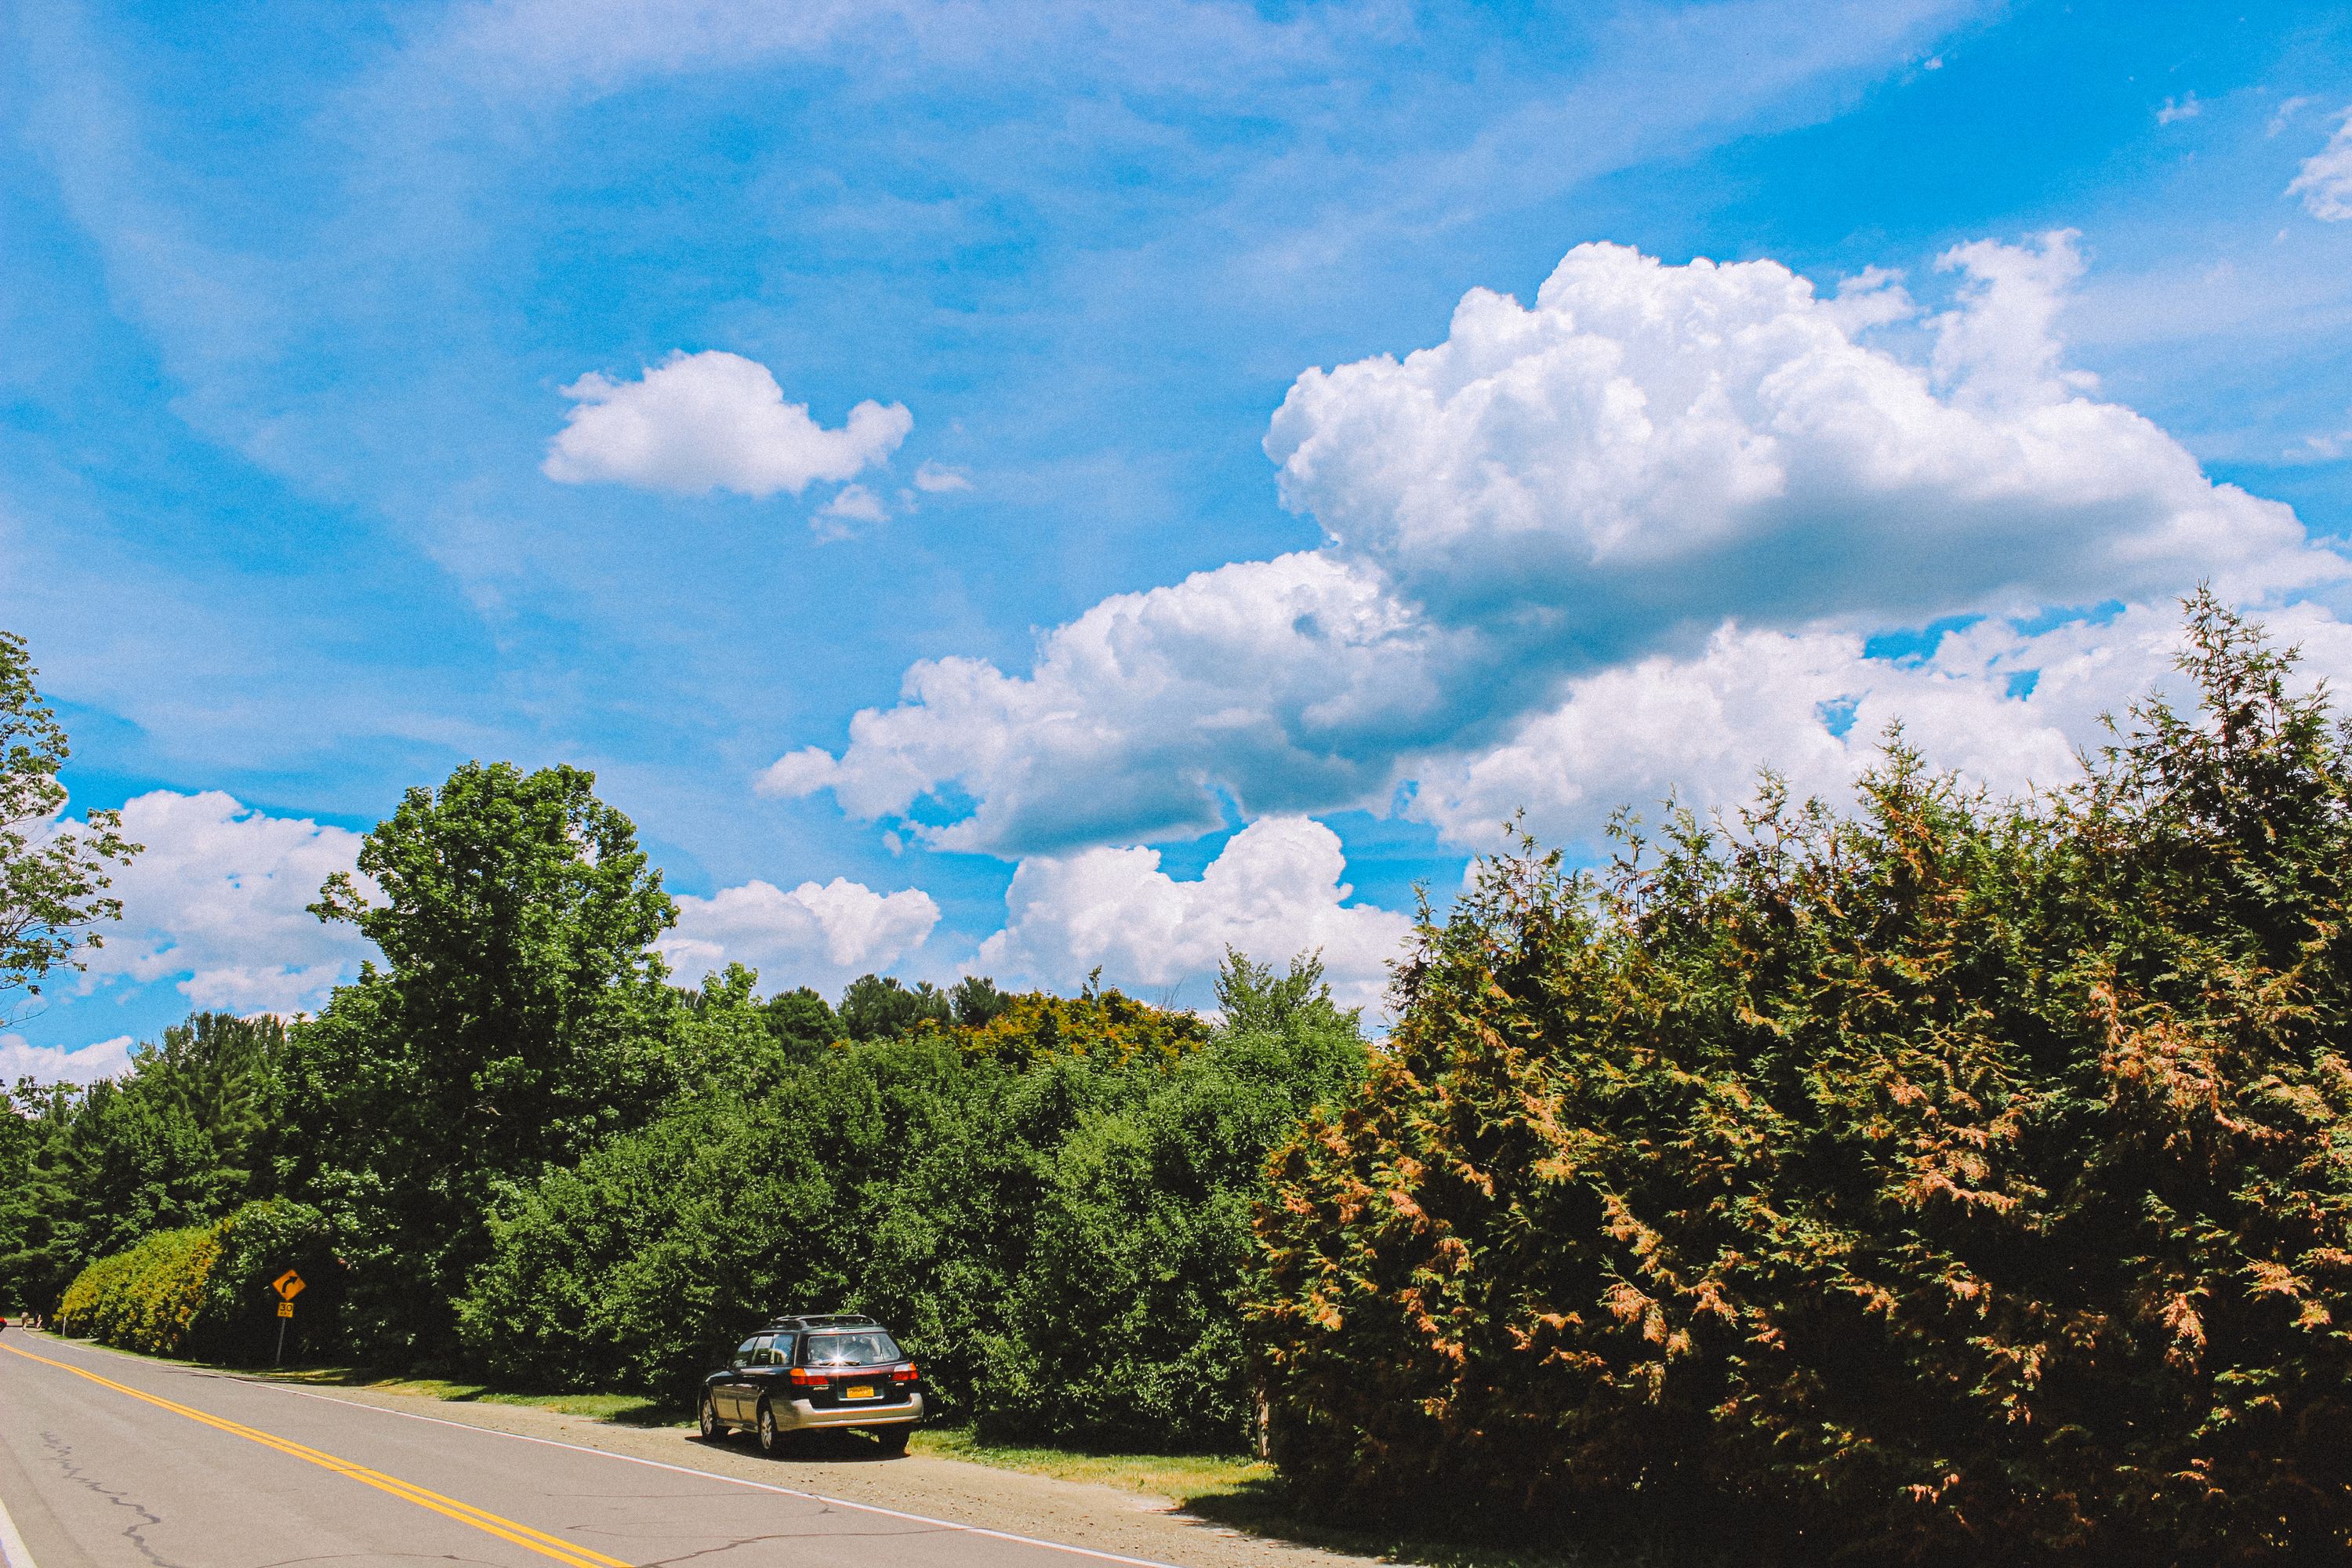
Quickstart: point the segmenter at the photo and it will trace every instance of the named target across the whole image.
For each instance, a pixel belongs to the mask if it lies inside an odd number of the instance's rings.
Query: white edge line
[[[5,1500],[0,1500],[0,1560],[14,1568],[37,1568],[36,1562],[23,1540],[5,1506]]]
[[[1138,1568],[1173,1568],[1177,1565],[882,1507],[613,1451],[377,1405],[272,1381],[227,1375],[228,1380],[363,1410],[531,1443],[810,1500],[837,1507]],[[34,1568],[28,1558],[23,1560],[22,1568]]]

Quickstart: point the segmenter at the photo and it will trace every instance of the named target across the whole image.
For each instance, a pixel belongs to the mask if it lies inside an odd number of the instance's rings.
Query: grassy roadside
[[[473,1382],[431,1377],[385,1376],[358,1368],[309,1368],[282,1370],[258,1369],[253,1374],[291,1383],[410,1394],[455,1403],[475,1403],[544,1408],[580,1417],[632,1426],[663,1426],[684,1422],[687,1413],[674,1405],[635,1394],[583,1393],[572,1394],[535,1394],[512,1392]]]
[[[1181,1502],[1201,1498],[1233,1496],[1273,1484],[1276,1476],[1270,1464],[1243,1457],[1101,1454],[1048,1447],[999,1444],[984,1441],[967,1428],[934,1427],[918,1431],[911,1446],[913,1452],[1078,1482],[1099,1484]]]

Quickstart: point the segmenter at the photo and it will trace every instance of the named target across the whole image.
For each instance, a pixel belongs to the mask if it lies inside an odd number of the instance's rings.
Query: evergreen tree
[[[838,1026],[848,1039],[863,1042],[911,1036],[926,1027],[943,1027],[953,1019],[950,998],[927,981],[909,989],[896,978],[867,974],[852,981],[845,989],[837,1010]]]

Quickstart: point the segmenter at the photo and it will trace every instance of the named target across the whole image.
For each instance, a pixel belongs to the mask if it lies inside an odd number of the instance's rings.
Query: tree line
[[[2189,604],[2179,701],[2151,697],[2116,723],[2075,780],[2013,800],[1937,773],[1890,733],[1852,807],[1796,800],[1768,776],[1757,800],[1730,817],[1618,822],[1618,852],[1589,870],[1535,847],[1489,859],[1400,958],[1390,1034],[1369,1043],[1307,960],[1278,972],[1234,958],[1208,1019],[1114,993],[1009,995],[979,981],[950,994],[861,980],[835,1006],[803,991],[761,999],[748,970],[672,985],[649,954],[664,910],[625,823],[594,803],[585,774],[465,769],[372,835],[356,879],[329,889],[329,917],[368,921],[384,956],[313,1021],[194,1020],[117,1087],[22,1095],[6,1152],[53,1196],[12,1207],[10,1268],[75,1259],[145,1227],[155,1254],[123,1321],[207,1323],[162,1255],[230,1257],[257,1236],[316,1235],[336,1269],[341,1353],[467,1365],[532,1385],[672,1390],[742,1323],[772,1310],[864,1306],[900,1326],[963,1416],[1007,1434],[1125,1446],[1234,1447],[1263,1435],[1300,1505],[1335,1518],[1441,1525],[1507,1521],[1597,1560],[2151,1565],[2338,1561],[2352,1542],[2352,733],[2323,686],[2205,594]],[[267,1060],[257,1117],[241,1089],[165,1090],[153,1061]],[[246,1214],[257,1194],[290,1207],[208,1241],[152,1242]],[[214,1178],[109,1151],[206,1150]]]
[[[678,1400],[751,1325],[783,1310],[869,1310],[904,1332],[952,1413],[1011,1436],[1231,1448],[1250,1441],[1255,1407],[1236,1304],[1256,1257],[1249,1230],[1268,1152],[1312,1104],[1345,1094],[1363,1075],[1366,1049],[1356,1014],[1334,1006],[1311,958],[1279,972],[1231,957],[1213,1024],[1090,986],[1078,997],[1006,993],[982,976],[943,989],[867,974],[831,1003],[805,987],[760,995],[757,974],[739,965],[679,987],[654,947],[676,910],[628,822],[577,768],[466,763],[436,788],[410,790],[312,908],[367,937],[375,953],[315,1016],[282,1022],[201,1013],[138,1051],[126,1076],[84,1088],[20,1084],[0,1129],[0,1295],[139,1349],[240,1355],[268,1342],[274,1273],[302,1268],[297,1350],[370,1366],[465,1371],[539,1386],[628,1388]]]

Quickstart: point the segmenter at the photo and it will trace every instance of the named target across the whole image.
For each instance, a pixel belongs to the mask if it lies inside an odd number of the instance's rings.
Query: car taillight
[[[823,1387],[826,1382],[825,1375],[803,1368],[792,1368],[788,1373],[788,1381],[795,1386]]]
[[[895,1369],[889,1374],[891,1381],[898,1383],[915,1382],[919,1376],[917,1365],[911,1362],[902,1367]]]

